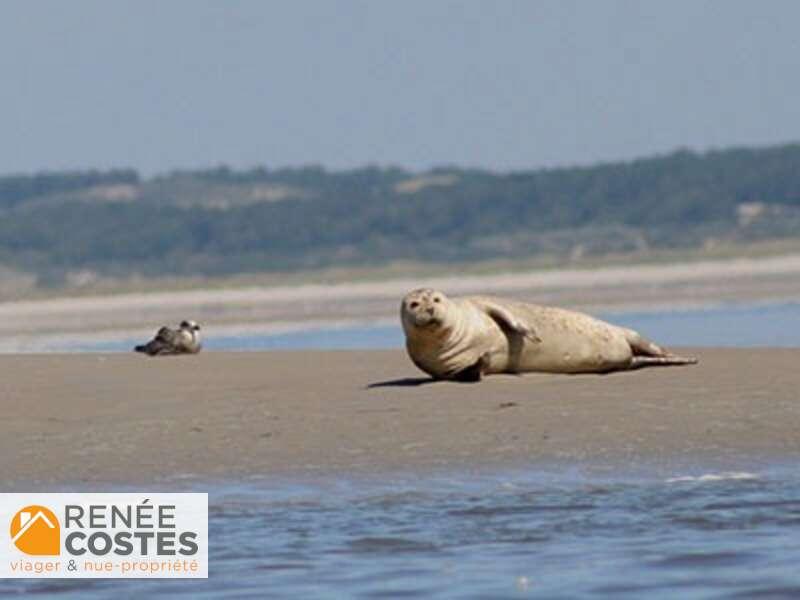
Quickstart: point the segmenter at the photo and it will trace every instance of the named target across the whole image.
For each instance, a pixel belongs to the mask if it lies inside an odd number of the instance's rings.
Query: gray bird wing
[[[151,341],[144,345],[135,347],[136,351],[145,353],[151,356],[168,354],[172,354],[180,352],[181,337],[179,332],[166,327],[161,327]]]
[[[156,334],[154,341],[158,341],[170,345],[175,346],[179,345],[180,341],[180,333],[165,326],[160,329]]]

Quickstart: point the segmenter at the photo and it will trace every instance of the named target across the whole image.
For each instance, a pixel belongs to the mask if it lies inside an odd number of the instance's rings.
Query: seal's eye
[[[409,306],[411,309],[415,309],[419,306],[419,302],[414,301],[410,303]]]
[[[435,297],[434,300],[435,303],[439,303],[441,300],[441,298],[437,297]]]

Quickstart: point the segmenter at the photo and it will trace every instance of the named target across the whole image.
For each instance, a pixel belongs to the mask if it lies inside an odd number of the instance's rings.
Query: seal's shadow
[[[366,386],[366,389],[380,388],[385,387],[416,387],[437,382],[435,379],[422,377],[412,378],[408,378],[404,378],[371,383]]]

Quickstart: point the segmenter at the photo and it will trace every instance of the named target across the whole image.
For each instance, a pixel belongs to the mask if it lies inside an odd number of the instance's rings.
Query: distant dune
[[[221,166],[143,176],[132,170],[53,172],[0,176],[0,266],[36,276],[38,290],[78,287],[97,281],[160,277],[227,277],[243,273],[266,274],[387,266],[398,262],[463,265],[479,261],[528,260],[548,265],[619,256],[635,256],[762,243],[800,243],[800,143],[754,148],[732,148],[702,152],[683,150],[631,160],[572,167],[528,169],[506,172],[452,165],[420,171],[372,165],[346,170],[328,170],[320,166],[237,169]]]

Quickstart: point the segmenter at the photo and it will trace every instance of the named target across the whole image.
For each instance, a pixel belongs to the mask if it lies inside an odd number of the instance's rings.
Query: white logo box
[[[208,578],[208,495],[204,493],[0,493],[0,578]]]

